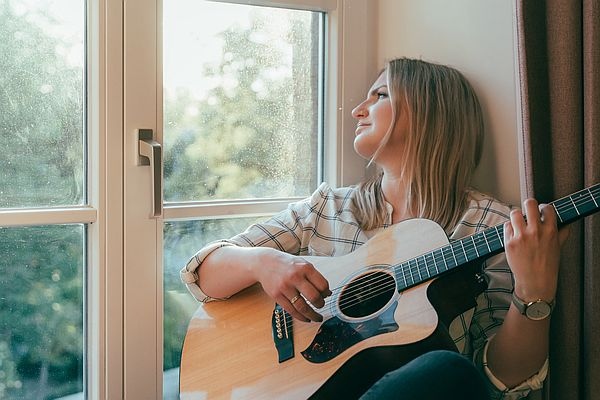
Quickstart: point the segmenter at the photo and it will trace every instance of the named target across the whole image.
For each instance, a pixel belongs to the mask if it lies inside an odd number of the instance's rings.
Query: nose
[[[356,106],[352,111],[352,116],[356,119],[358,119],[363,118],[368,115],[367,106],[366,108],[366,103],[367,99]]]

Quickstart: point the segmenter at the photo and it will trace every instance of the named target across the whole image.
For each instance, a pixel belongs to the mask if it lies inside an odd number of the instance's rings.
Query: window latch
[[[157,218],[162,216],[162,206],[163,202],[162,193],[162,147],[160,143],[155,140],[153,129],[138,129],[138,140],[139,154],[138,165],[149,165],[152,173],[151,182],[152,204],[152,209],[151,216]]]

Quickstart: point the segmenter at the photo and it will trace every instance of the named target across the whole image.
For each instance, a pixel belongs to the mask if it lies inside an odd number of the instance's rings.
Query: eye
[[[381,99],[388,98],[388,93],[384,92],[377,92],[376,94],[378,99]]]

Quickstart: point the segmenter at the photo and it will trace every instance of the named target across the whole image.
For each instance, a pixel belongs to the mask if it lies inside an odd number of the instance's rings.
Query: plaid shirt
[[[197,277],[196,270],[211,252],[222,246],[257,246],[270,247],[296,255],[319,256],[341,256],[354,251],[382,229],[391,226],[392,207],[388,203],[386,221],[381,228],[370,231],[362,230],[353,213],[353,197],[356,192],[356,187],[331,188],[324,182],[309,198],[289,205],[286,209],[263,223],[252,225],[244,232],[230,239],[210,243],[193,256],[181,272],[181,277],[194,297],[202,302],[214,300],[203,293],[196,283]],[[476,307],[462,314],[451,323],[449,331],[459,351],[468,356],[486,373],[493,399],[517,399],[525,397],[531,390],[540,389],[547,372],[547,362],[538,373],[517,387],[509,390],[491,373],[486,364],[487,343],[499,328],[510,305],[513,288],[512,274],[503,253],[487,260],[483,269],[489,286],[477,299]],[[451,241],[471,235],[480,230],[500,224],[509,218],[510,207],[488,196],[472,190],[467,210],[455,228],[447,233]]]

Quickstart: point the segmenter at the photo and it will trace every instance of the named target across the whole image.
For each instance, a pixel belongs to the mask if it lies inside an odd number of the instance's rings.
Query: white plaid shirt
[[[332,188],[324,182],[309,198],[289,205],[286,209],[263,223],[252,225],[244,232],[230,239],[211,243],[196,253],[181,271],[181,278],[195,298],[202,302],[215,300],[205,295],[196,283],[197,269],[208,255],[217,248],[225,246],[256,246],[269,247],[300,256],[341,256],[354,251],[380,230],[391,225],[392,206],[387,204],[387,220],[381,228],[370,231],[362,230],[353,213],[353,197],[356,192],[356,187]],[[449,327],[450,334],[460,352],[472,358],[490,380],[490,388],[495,399],[519,399],[527,396],[530,390],[540,389],[547,373],[547,362],[538,373],[510,391],[491,373],[486,364],[487,344],[502,323],[510,305],[513,288],[512,274],[503,253],[486,260],[483,270],[489,286],[477,299],[477,306],[456,318]],[[447,233],[451,241],[471,235],[480,230],[501,224],[509,218],[510,207],[490,197],[472,190],[467,210],[453,231]]]

